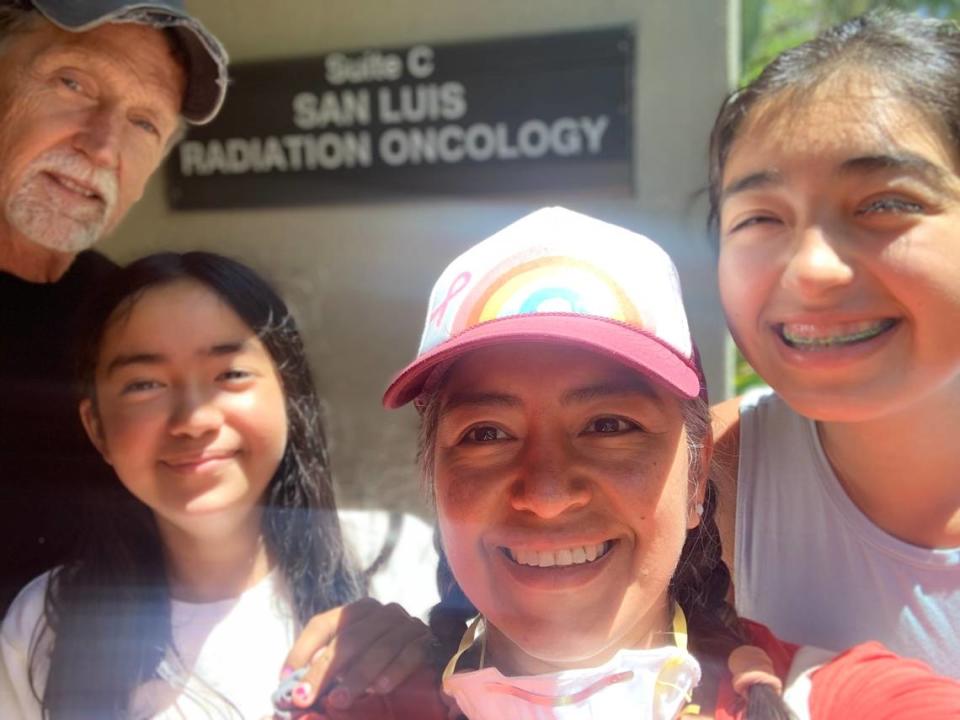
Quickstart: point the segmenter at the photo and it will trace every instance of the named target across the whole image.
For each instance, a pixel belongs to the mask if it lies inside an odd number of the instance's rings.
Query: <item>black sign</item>
[[[633,35],[627,27],[593,31],[460,44],[420,45],[400,49],[335,52],[316,58],[238,64],[231,66],[232,84],[223,110],[212,124],[194,128],[172,152],[167,166],[170,206],[180,209],[299,205],[429,195],[497,195],[523,193],[580,192],[628,195],[632,188],[631,156]]]

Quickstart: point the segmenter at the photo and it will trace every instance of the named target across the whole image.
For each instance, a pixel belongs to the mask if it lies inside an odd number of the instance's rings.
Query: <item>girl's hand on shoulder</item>
[[[395,603],[384,605],[370,597],[314,616],[300,634],[287,657],[281,676],[282,681],[299,669],[305,668],[305,673],[292,691],[292,703],[298,707],[309,708],[320,696],[325,707],[341,710],[350,707],[356,699],[368,693],[387,695],[430,660],[433,637],[424,622],[410,616],[402,607]]]

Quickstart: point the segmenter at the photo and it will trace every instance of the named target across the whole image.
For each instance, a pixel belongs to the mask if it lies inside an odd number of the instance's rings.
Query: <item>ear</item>
[[[88,437],[105,462],[112,464],[109,458],[108,451],[102,430],[102,425],[97,411],[92,399],[86,398],[80,401],[79,412],[81,421]]]
[[[694,489],[689,498],[687,523],[688,531],[699,526],[702,516],[702,510],[708,485],[713,449],[713,432],[708,432],[700,449],[699,476],[691,479]]]

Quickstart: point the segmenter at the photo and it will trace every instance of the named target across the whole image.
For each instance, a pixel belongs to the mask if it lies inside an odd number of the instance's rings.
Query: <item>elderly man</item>
[[[20,586],[37,574],[63,560],[76,530],[73,523],[82,484],[97,483],[100,501],[109,501],[112,483],[81,432],[71,390],[69,349],[71,316],[85,294],[113,267],[109,260],[88,248],[119,223],[180,133],[183,121],[200,124],[213,118],[223,101],[226,87],[226,55],[220,43],[183,9],[182,0],[135,2],[112,0],[0,0],[0,540],[0,615]]]

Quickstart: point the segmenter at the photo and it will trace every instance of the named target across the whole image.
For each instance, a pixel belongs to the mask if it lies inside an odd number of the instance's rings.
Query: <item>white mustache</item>
[[[31,176],[43,172],[48,172],[66,177],[90,188],[100,196],[105,206],[104,217],[109,217],[116,204],[118,195],[118,183],[115,171],[93,165],[83,154],[64,148],[54,148],[33,161],[28,171]]]

